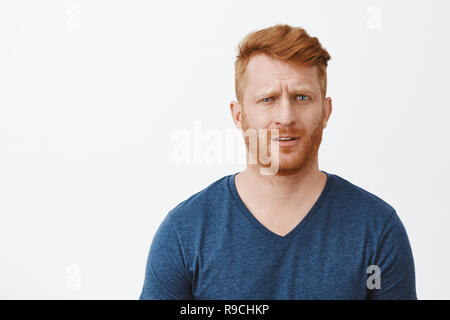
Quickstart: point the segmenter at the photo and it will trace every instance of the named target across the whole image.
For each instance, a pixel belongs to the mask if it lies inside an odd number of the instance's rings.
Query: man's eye
[[[306,101],[310,98],[308,96],[304,95],[299,95],[296,97],[300,97],[300,101]]]
[[[267,99],[271,99],[271,97],[267,97],[269,98],[262,98],[261,101],[264,102],[271,102]]]
[[[304,95],[297,95],[297,97],[300,97],[299,101],[308,101],[311,99],[308,96]],[[274,98],[272,97],[265,97],[267,98],[262,98],[260,101],[265,103],[270,102],[272,101],[270,100]]]

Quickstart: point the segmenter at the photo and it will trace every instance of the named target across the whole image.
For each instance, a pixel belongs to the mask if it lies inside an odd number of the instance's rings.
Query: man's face
[[[244,132],[248,129],[267,129],[267,155],[270,156],[271,144],[278,144],[279,150],[278,175],[288,175],[299,171],[316,161],[318,151],[322,137],[322,132],[331,113],[331,98],[322,99],[321,90],[317,67],[312,67],[275,60],[263,54],[259,54],[252,57],[249,62],[244,77],[242,85],[243,99],[241,126]],[[294,141],[284,142],[274,140],[269,129],[279,129],[279,136],[292,136],[297,137]],[[258,153],[258,165],[267,167],[271,164],[262,164]],[[249,142],[246,138],[247,152],[249,147]]]

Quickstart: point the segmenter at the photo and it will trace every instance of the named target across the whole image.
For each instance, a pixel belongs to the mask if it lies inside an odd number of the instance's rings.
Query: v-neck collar
[[[235,177],[239,172],[233,174],[229,176],[228,181],[228,185],[231,193],[236,204],[244,216],[261,232],[270,238],[279,241],[284,242],[294,237],[300,230],[305,228],[310,222],[315,213],[319,210],[326,198],[328,194],[332,184],[334,180],[333,175],[321,170],[323,172],[327,175],[326,183],[319,197],[306,215],[287,235],[281,236],[273,232],[267,228],[251,213],[242,200],[239,195],[236,186],[235,181]]]

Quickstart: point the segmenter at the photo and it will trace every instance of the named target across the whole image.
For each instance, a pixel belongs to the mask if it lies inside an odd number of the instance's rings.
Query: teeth
[[[295,140],[295,138],[276,138],[276,140],[284,141]]]

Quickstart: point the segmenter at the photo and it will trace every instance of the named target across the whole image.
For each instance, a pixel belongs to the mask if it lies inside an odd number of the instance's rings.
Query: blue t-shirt
[[[340,177],[322,170],[327,176],[326,184],[315,204],[299,224],[284,236],[278,235],[268,229],[254,217],[240,198],[235,185],[235,174],[225,176],[179,204],[169,212],[157,230],[151,244],[146,267],[145,279],[140,299],[259,299],[263,300],[286,299],[416,299],[415,276],[413,257],[407,233],[394,208],[378,197]]]

